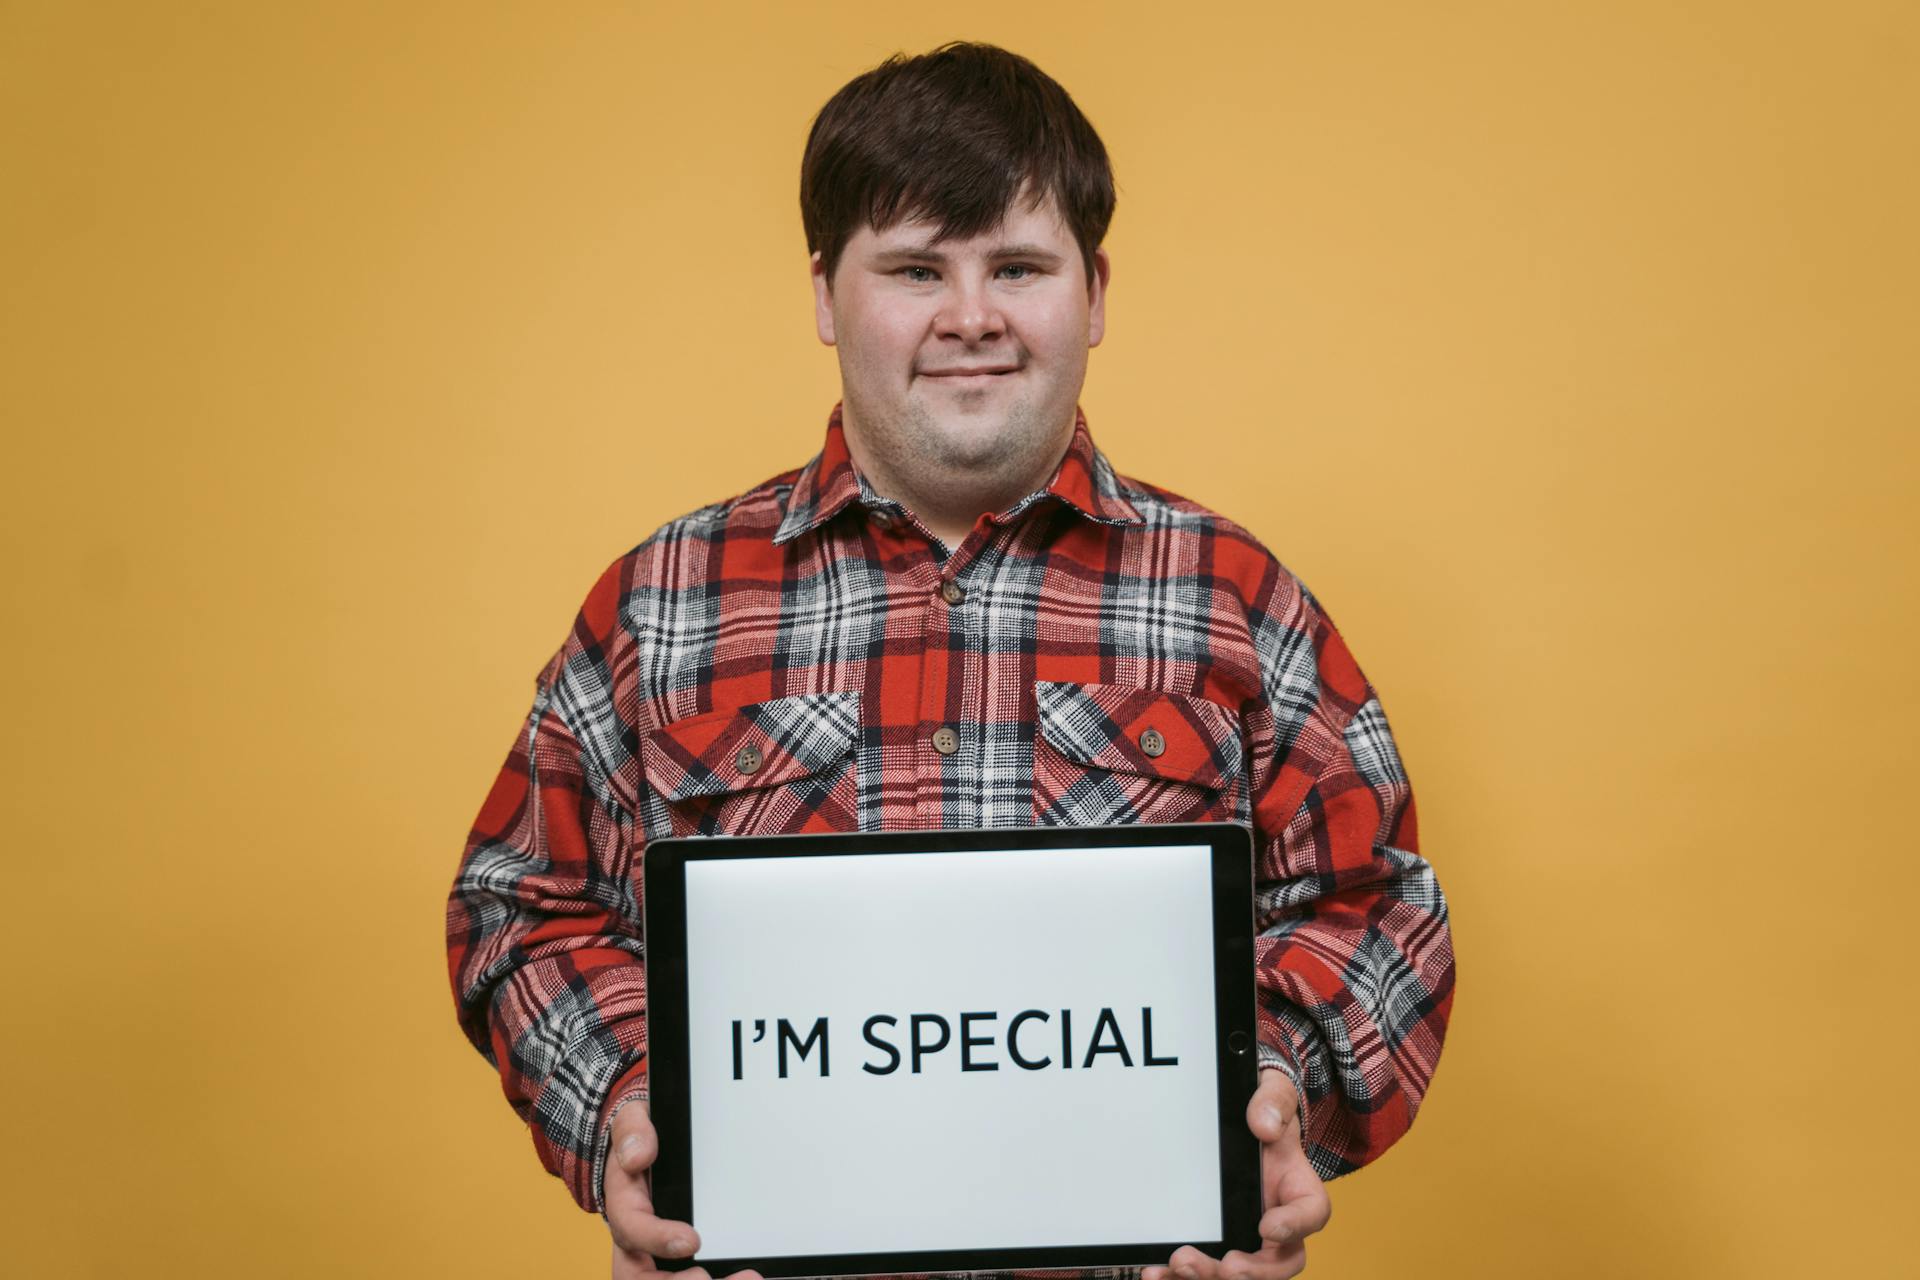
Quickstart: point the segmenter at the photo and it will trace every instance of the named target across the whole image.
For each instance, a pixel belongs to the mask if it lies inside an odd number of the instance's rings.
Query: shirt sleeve
[[[538,1157],[584,1209],[598,1212],[611,1112],[645,1092],[646,1004],[640,908],[631,878],[636,825],[621,757],[630,740],[612,703],[612,607],[590,598],[567,642],[540,674],[531,710],[473,825],[448,901],[446,921],[449,973],[460,1026],[474,1047],[497,1069],[508,1102],[528,1126]],[[604,577],[595,597],[617,593]]]
[[[1378,698],[1328,617],[1298,580],[1276,565],[1251,619],[1261,662],[1265,704],[1253,727],[1253,803],[1257,853],[1255,954],[1261,1063],[1287,1073],[1301,1100],[1301,1134],[1311,1163],[1322,1178],[1334,1178],[1371,1162],[1408,1130],[1437,1067],[1454,991],[1454,963],[1446,903],[1430,864],[1419,855],[1413,794]]]

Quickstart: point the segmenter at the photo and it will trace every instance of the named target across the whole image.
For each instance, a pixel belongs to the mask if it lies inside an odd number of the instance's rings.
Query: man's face
[[[1009,501],[1044,483],[1070,437],[1090,347],[1102,340],[1108,263],[1104,250],[1096,252],[1094,279],[1089,281],[1078,243],[1050,198],[1035,209],[1020,198],[999,226],[972,238],[934,242],[935,223],[911,220],[880,231],[864,225],[849,239],[830,281],[813,256],[817,327],[822,341],[838,348],[847,428],[881,482],[892,484],[901,497],[949,484],[988,494],[1016,489]]]

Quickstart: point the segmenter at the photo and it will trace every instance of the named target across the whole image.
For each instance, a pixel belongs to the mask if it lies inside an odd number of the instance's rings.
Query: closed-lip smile
[[[965,367],[942,369],[926,369],[921,371],[921,376],[930,377],[962,377],[1006,374],[1018,371],[1018,366],[998,365],[997,366]]]

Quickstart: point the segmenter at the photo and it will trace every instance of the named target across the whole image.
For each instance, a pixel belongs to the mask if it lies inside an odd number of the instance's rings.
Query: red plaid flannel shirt
[[[1438,1062],[1455,983],[1446,902],[1417,842],[1413,797],[1378,699],[1325,612],[1303,585],[1244,529],[1188,500],[1115,474],[1080,420],[1053,482],[997,516],[984,517],[950,554],[904,507],[878,496],[852,466],[835,409],[822,452],[805,467],[670,523],[608,568],[591,590],[564,644],[539,675],[533,707],[474,824],[447,906],[448,962],[461,1028],[498,1073],[542,1160],[586,1210],[598,1211],[612,1112],[644,1094],[647,1035],[639,854],[647,839],[671,835],[1224,820],[1250,822],[1256,832],[1260,1054],[1299,1089],[1306,1152],[1324,1178],[1373,1160],[1408,1129]]]

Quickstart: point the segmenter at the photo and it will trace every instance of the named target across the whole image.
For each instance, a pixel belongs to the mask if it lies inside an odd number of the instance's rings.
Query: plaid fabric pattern
[[[599,1211],[610,1115],[645,1092],[646,1014],[637,856],[647,840],[672,835],[1223,820],[1250,822],[1256,831],[1260,1056],[1299,1088],[1306,1152],[1324,1178],[1370,1162],[1409,1128],[1439,1059],[1455,983],[1446,902],[1418,847],[1413,796],[1378,699],[1325,612],[1308,590],[1244,529],[1184,498],[1115,474],[1080,420],[1054,480],[945,551],[906,509],[875,494],[853,467],[835,409],[822,451],[803,468],[668,524],[612,565],[592,588],[565,642],[538,677],[532,708],[473,826],[447,905],[449,974],[462,1030],[495,1068],[543,1163],[587,1210]]]

